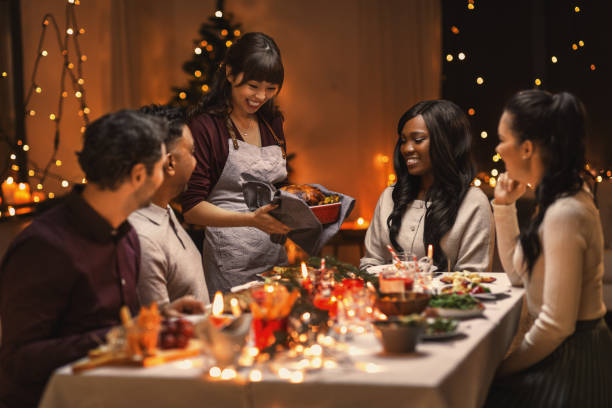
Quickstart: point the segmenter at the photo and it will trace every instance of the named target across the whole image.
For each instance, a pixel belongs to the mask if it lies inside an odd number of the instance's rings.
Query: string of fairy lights
[[[496,163],[503,159],[499,154],[494,152],[491,157],[492,167],[488,172],[480,172],[473,181],[473,185],[478,186],[485,184],[495,187],[500,170],[496,168]],[[612,180],[612,170],[608,169],[596,169],[587,163],[585,170],[592,175],[593,179],[596,183],[600,183],[605,180]],[[569,54],[576,53],[586,46],[584,39],[580,37],[579,33],[574,33],[574,39],[567,48]],[[446,53],[444,58],[447,63],[460,63],[466,60],[468,54],[465,50],[458,50],[454,56],[453,53]],[[485,86],[485,74],[481,72],[476,73],[470,72],[476,87],[480,87]],[[476,0],[467,0],[466,8],[468,13],[475,13],[477,10]],[[580,5],[576,4],[570,11],[576,19],[580,18],[583,11]],[[551,55],[546,57],[553,64],[559,64],[562,58],[560,55]],[[534,86],[538,88],[543,85],[543,80],[537,73],[533,79]],[[449,29],[455,37],[460,35],[460,28],[453,24]],[[470,117],[476,116],[476,106],[469,106],[467,112]],[[479,136],[483,141],[489,137],[487,130],[481,130]],[[586,67],[590,71],[594,71],[598,68],[595,63],[589,62]]]
[[[48,198],[53,200],[55,193],[51,192],[45,193],[44,182],[49,179],[57,179],[61,186],[66,189],[79,182],[71,181],[53,171],[64,163],[57,156],[61,140],[60,126],[64,113],[64,101],[72,94],[77,99],[79,106],[78,115],[83,121],[80,130],[82,134],[88,124],[91,111],[86,102],[86,91],[84,87],[83,63],[87,62],[87,56],[82,53],[78,38],[85,33],[85,29],[78,25],[75,8],[80,5],[80,0],[67,0],[65,11],[65,29],[61,31],[56,19],[52,14],[45,14],[41,22],[42,27],[31,77],[24,102],[23,113],[27,119],[39,114],[34,107],[38,98],[45,95],[43,85],[37,79],[40,64],[51,52],[45,45],[45,40],[48,29],[51,28],[54,33],[62,60],[57,110],[48,114],[49,119],[53,124],[53,147],[48,162],[42,167],[30,159],[25,164],[19,161],[19,151],[28,152],[32,146],[26,143],[17,135],[17,140],[11,140],[5,135],[10,148],[9,154],[10,164],[5,174],[0,174],[2,182],[0,208],[0,218],[31,212],[36,204]],[[28,180],[20,180],[18,174],[21,166],[27,166]],[[31,192],[29,179],[38,179],[35,190]],[[4,70],[1,75],[3,79],[8,79],[8,73]],[[79,183],[87,183],[84,178]],[[71,89],[69,93],[67,82]]]

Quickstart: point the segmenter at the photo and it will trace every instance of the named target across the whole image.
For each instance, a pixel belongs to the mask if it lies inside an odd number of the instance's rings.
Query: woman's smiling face
[[[407,121],[404,126],[401,133],[401,144],[400,151],[406,162],[409,174],[416,176],[423,176],[432,172],[432,168],[429,150],[430,142],[430,136],[424,119],[422,115],[418,115]]]
[[[258,109],[275,96],[276,96],[279,90],[279,85],[270,83],[265,81],[260,81],[250,80],[242,84],[244,74],[241,73],[236,76],[227,76],[232,86],[232,108],[246,114],[252,114],[256,113]]]

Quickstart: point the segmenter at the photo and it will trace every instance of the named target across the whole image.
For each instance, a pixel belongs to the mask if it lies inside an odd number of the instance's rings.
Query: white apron
[[[265,271],[276,265],[287,264],[287,255],[282,245],[271,242],[270,235],[254,227],[207,227],[203,247],[203,264],[209,292],[212,296],[217,291],[228,292],[234,286],[240,285],[255,279],[255,275]],[[282,181],[287,177],[286,162],[278,145],[260,147],[238,140],[238,149],[235,149],[232,139],[228,138],[229,154],[220,178],[208,197],[207,201],[224,209],[240,212],[249,212],[243,196],[242,185],[245,181],[255,179],[273,184]]]

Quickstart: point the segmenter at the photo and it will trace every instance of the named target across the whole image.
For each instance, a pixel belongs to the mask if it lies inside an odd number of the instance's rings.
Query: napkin
[[[338,220],[333,223],[322,225],[310,209],[307,203],[297,196],[282,190],[277,189],[269,183],[255,180],[243,182],[242,186],[245,202],[251,211],[270,203],[278,204],[278,208],[271,211],[271,215],[292,229],[288,234],[289,238],[311,256],[317,255],[326,243],[339,231],[340,227],[354,207],[355,199],[347,195],[329,190],[318,184],[310,184],[318,188],[326,195],[339,195],[341,204]],[[284,243],[284,236],[271,235],[273,242]]]

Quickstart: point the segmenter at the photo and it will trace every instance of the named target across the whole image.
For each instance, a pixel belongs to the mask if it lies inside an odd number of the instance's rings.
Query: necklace
[[[250,118],[249,119],[249,126],[245,129],[241,128],[238,124],[236,120],[232,120],[239,132],[243,137],[247,137],[250,131],[253,126],[254,121]]]

